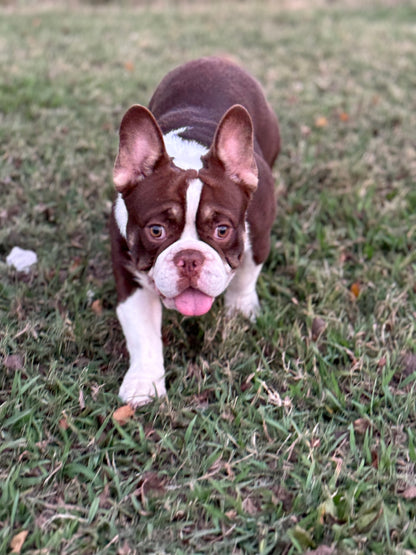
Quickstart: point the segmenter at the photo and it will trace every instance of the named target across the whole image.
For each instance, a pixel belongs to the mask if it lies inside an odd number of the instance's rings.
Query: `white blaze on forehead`
[[[190,182],[186,194],[186,208],[185,225],[180,239],[198,239],[198,236],[196,228],[196,217],[200,200],[203,184],[199,179],[195,179]]]
[[[179,129],[173,130],[164,135],[164,143],[169,156],[173,159],[174,164],[181,169],[193,169],[198,170],[202,168],[202,162],[201,157],[209,151],[206,147],[195,141],[185,139],[179,136],[179,134],[187,130],[187,126]]]
[[[206,147],[195,141],[187,140],[178,135],[188,129],[184,127],[170,132],[164,136],[165,147],[170,157],[172,157],[175,165],[184,170],[191,169],[198,170],[202,168],[202,157],[209,151]],[[196,216],[200,200],[203,183],[198,179],[193,179],[189,184],[186,195],[186,211],[185,226],[180,239],[198,239],[198,235],[196,229]]]

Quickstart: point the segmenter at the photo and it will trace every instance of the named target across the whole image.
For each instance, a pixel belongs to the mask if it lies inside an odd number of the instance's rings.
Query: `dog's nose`
[[[182,276],[186,276],[190,277],[198,274],[203,264],[205,259],[203,254],[197,250],[191,249],[187,249],[178,253],[174,258],[174,263],[179,270]]]

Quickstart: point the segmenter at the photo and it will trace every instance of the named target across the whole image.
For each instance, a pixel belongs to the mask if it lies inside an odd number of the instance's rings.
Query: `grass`
[[[15,3],[0,6],[0,365],[0,553],[9,553],[16,534],[27,532],[21,553],[105,554],[182,553],[355,553],[416,553],[416,400],[415,389],[416,355],[416,196],[415,9],[411,2],[387,2],[355,3],[298,2],[296,10],[287,2],[164,2],[118,7],[111,3],[74,5]],[[111,418],[118,404],[117,391],[127,364],[123,338],[115,316],[115,291],[110,267],[107,222],[113,193],[111,171],[117,148],[117,130],[122,114],[131,103],[146,103],[163,74],[183,61],[201,55],[227,52],[260,79],[280,119],[283,147],[276,170],[279,210],[273,234],[273,247],[258,286],[263,310],[256,324],[223,318],[221,301],[206,318],[185,320],[173,313],[165,314],[164,336],[170,398],[140,409],[124,427]],[[14,245],[36,250],[40,262],[28,275],[15,273],[4,261]]]

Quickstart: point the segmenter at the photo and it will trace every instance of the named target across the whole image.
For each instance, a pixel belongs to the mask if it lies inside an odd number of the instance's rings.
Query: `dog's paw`
[[[157,380],[152,381],[143,379],[140,379],[140,375],[131,368],[130,368],[123,381],[119,391],[119,396],[122,401],[129,404],[134,407],[142,406],[149,403],[156,398],[160,398],[166,395],[165,381],[163,377]]]
[[[254,323],[260,311],[260,305],[256,291],[254,291],[249,294],[243,295],[237,295],[230,292],[226,292],[225,297],[225,306],[227,315],[232,316],[238,313],[240,313]]]

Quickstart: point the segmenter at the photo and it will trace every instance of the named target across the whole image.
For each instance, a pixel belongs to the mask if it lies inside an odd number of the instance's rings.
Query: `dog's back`
[[[196,140],[207,146],[211,144],[217,125],[222,116],[232,105],[241,104],[247,109],[252,119],[255,143],[255,150],[260,149],[262,156],[271,167],[280,151],[280,138],[277,118],[266,100],[260,84],[248,73],[234,63],[218,57],[208,57],[189,62],[169,72],[157,88],[150,101],[149,108],[154,115],[164,133],[182,127],[186,128],[189,121],[204,121],[200,128],[196,125],[180,134],[185,138]]]

